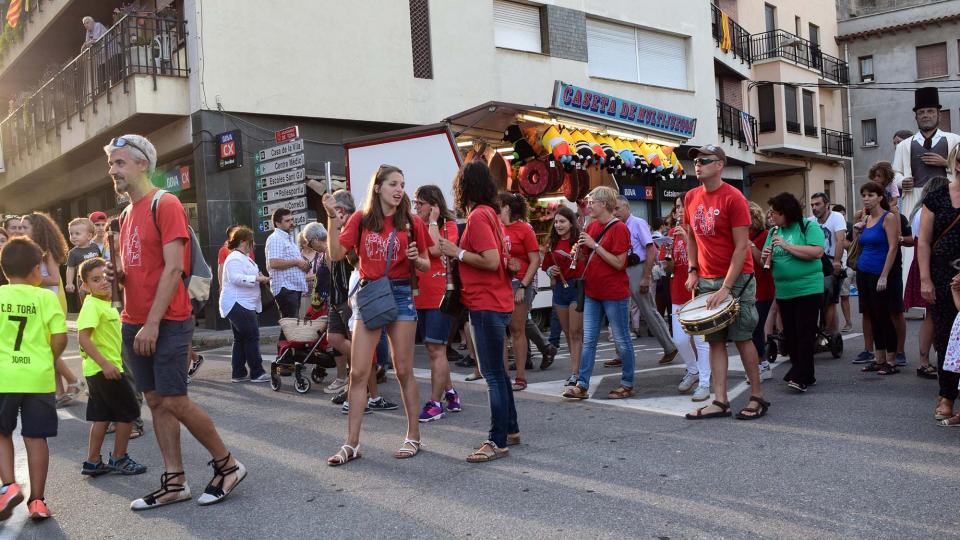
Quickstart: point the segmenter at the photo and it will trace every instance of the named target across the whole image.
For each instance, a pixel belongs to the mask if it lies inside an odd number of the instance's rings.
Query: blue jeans
[[[507,444],[507,435],[519,432],[516,411],[511,383],[503,362],[503,348],[506,331],[512,314],[489,311],[474,311],[470,310],[470,321],[474,329],[479,368],[488,386],[488,394],[491,413],[491,425],[488,438],[501,448],[505,448]]]
[[[559,320],[556,309],[552,309],[551,312],[549,342],[552,346],[559,348],[560,344],[560,339],[562,331],[562,327]]]
[[[629,321],[629,297],[621,300],[596,300],[586,295],[585,300],[583,320],[583,335],[584,341],[579,374],[577,384],[584,389],[588,389],[595,361],[596,351],[601,324],[601,320],[605,315],[609,323],[622,363],[621,385],[632,389],[634,382],[634,376],[635,358],[633,345],[630,338]]]
[[[259,345],[259,325],[257,313],[243,307],[239,304],[235,304],[226,316],[231,325],[234,339],[232,347],[232,378],[246,378],[249,370],[249,375],[251,379],[261,376],[265,371]]]

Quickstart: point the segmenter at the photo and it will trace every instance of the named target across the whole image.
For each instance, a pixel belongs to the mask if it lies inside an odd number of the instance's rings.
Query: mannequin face
[[[917,110],[915,114],[918,127],[921,131],[928,131],[935,130],[939,124],[940,116],[940,109],[933,107],[925,107]]]

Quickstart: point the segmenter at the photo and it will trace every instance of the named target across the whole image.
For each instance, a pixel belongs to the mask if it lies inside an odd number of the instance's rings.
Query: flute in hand
[[[771,243],[771,249],[770,253],[764,262],[763,266],[764,270],[770,270],[773,257],[773,247]],[[775,225],[771,230],[771,237],[777,234],[779,227]]]

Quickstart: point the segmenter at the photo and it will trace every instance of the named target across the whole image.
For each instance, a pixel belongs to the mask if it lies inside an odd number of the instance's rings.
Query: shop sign
[[[309,222],[316,220],[316,214],[311,211],[301,211],[292,213],[295,229],[304,226]],[[269,232],[274,229],[272,219],[268,219],[260,220],[258,224],[258,228],[260,232]]]
[[[259,190],[267,189],[298,182],[303,182],[306,178],[305,169],[301,167],[296,169],[290,170],[275,174],[259,177],[256,182],[256,189]]]
[[[184,165],[166,173],[164,190],[174,193],[189,189],[190,189],[191,185],[189,165]]]
[[[652,199],[652,191],[648,197],[648,190],[652,190],[652,187],[648,186],[625,186],[621,188],[622,194],[629,200],[645,200]]]
[[[301,183],[299,184],[289,185],[257,192],[258,201],[262,202],[279,200],[306,196],[306,184]]]
[[[303,141],[298,139],[259,151],[255,156],[255,161],[259,163],[264,161],[276,159],[282,157],[299,152],[303,152],[304,146]]]
[[[258,212],[260,217],[264,217],[271,216],[275,210],[282,208],[290,209],[292,212],[305,211],[308,209],[307,200],[306,196],[298,198],[281,201],[265,204],[258,206]]]
[[[255,172],[256,176],[262,176],[268,174],[280,172],[288,169],[292,169],[298,167],[303,167],[305,164],[305,158],[304,154],[298,154],[265,163],[260,163],[256,165]]]
[[[242,167],[242,142],[240,130],[233,130],[216,135],[218,150],[218,170],[224,170]]]
[[[275,143],[280,144],[300,137],[299,130],[299,126],[293,126],[276,131],[275,132]]]
[[[558,109],[569,111],[605,120],[613,120],[647,130],[655,131],[686,139],[692,138],[695,133],[697,120],[694,118],[637,103],[573,85],[557,81],[554,93],[553,106]]]

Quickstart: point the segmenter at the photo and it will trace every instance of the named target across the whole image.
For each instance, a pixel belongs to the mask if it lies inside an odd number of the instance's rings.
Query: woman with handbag
[[[781,193],[768,200],[775,225],[765,240],[761,256],[763,266],[771,268],[775,287],[776,300],[781,309],[784,339],[787,353],[791,360],[791,368],[784,378],[789,387],[799,392],[806,392],[809,386],[816,382],[814,371],[814,353],[819,315],[824,295],[822,258],[825,244],[823,229],[815,222],[804,219],[800,201],[791,193]]]
[[[583,344],[583,313],[578,309],[579,291],[582,286],[583,269],[586,259],[577,248],[580,230],[575,213],[569,207],[561,206],[556,213],[549,238],[548,250],[543,259],[542,269],[553,279],[553,307],[567,341],[570,353],[571,373],[564,386],[574,386],[577,381]]]
[[[929,303],[934,325],[934,346],[938,354],[939,403],[935,411],[935,419],[939,421],[954,418],[954,404],[958,397],[959,374],[942,369],[952,324],[957,315],[957,309],[951,300],[950,284],[960,263],[960,183],[960,146],[956,146],[949,154],[947,172],[949,184],[928,194],[922,201],[924,211],[921,216],[917,254],[919,262],[921,296]]]
[[[418,272],[420,293],[414,300],[418,313],[418,323],[429,359],[431,371],[431,395],[419,416],[419,422],[429,422],[444,417],[444,401],[448,412],[461,412],[460,396],[453,387],[447,355],[447,346],[453,319],[440,309],[447,283],[447,273],[452,271],[448,258],[441,254],[439,243],[441,238],[453,243],[458,243],[459,235],[455,217],[448,208],[441,189],[433,184],[419,187],[414,196],[414,210],[421,219],[427,222],[429,235],[434,244],[428,249],[430,257],[430,269],[425,272]]]
[[[428,249],[432,244],[422,219],[411,213],[410,200],[404,191],[405,184],[403,173],[398,167],[381,165],[370,181],[363,210],[350,216],[339,235],[329,234],[329,255],[333,261],[341,261],[351,249],[358,254],[359,287],[353,294],[356,321],[352,330],[350,375],[348,395],[349,408],[347,440],[337,453],[327,459],[328,466],[339,466],[360,457],[359,442],[363,414],[368,403],[367,386],[372,363],[359,360],[374,357],[375,349],[385,326],[407,419],[407,428],[404,441],[393,456],[398,459],[412,458],[420,452],[421,444],[417,410],[419,406],[419,391],[413,373],[413,361],[417,316],[413,301],[412,270],[427,271],[429,267]],[[323,195],[323,204],[329,213],[335,213],[335,198],[328,193]],[[404,253],[407,261],[400,260]]]
[[[231,250],[224,262],[219,303],[220,314],[229,321],[233,333],[231,382],[237,383],[246,380],[256,383],[269,382],[270,377],[263,367],[263,361],[260,351],[258,314],[262,311],[261,284],[269,283],[269,278],[261,273],[256,264],[249,258],[254,246],[254,236],[252,230],[244,226],[233,227],[226,246]]]
[[[498,216],[497,189],[487,165],[481,161],[471,161],[462,168],[454,182],[455,207],[469,218],[459,244],[440,238],[441,252],[448,257],[457,257],[462,286],[461,299],[469,314],[470,323],[474,329],[477,358],[481,372],[487,384],[491,416],[491,423],[487,438],[478,449],[467,457],[467,461],[473,463],[489,462],[509,455],[507,445],[519,444],[520,438],[512,387],[503,362],[503,351],[506,330],[514,309],[514,298],[507,266],[508,253],[504,239],[503,228]]]

